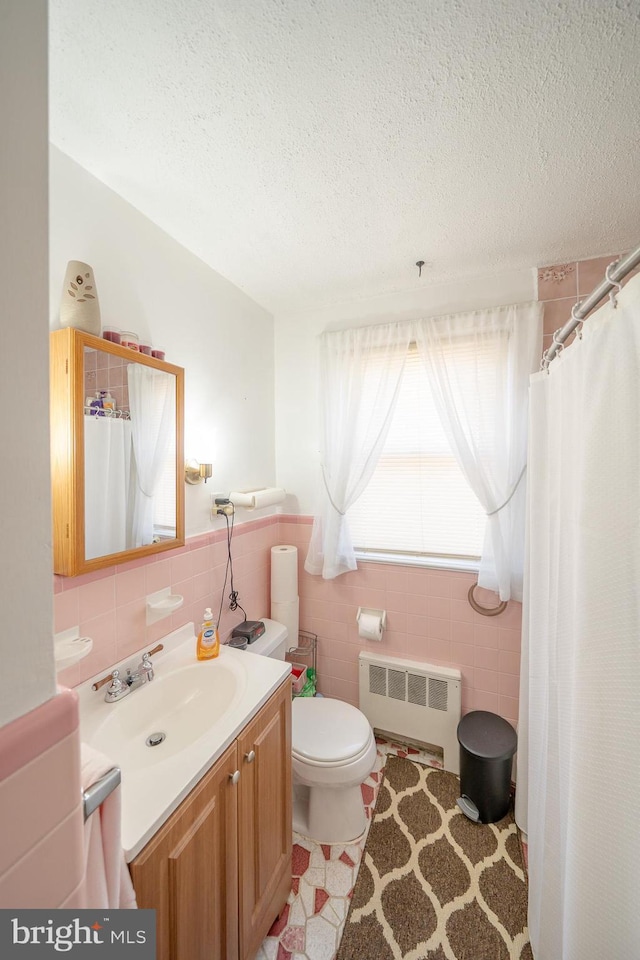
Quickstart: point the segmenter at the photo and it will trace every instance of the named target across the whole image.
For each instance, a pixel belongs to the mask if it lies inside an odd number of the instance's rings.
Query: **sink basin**
[[[95,692],[93,685],[104,673],[86,681],[77,688],[79,705],[81,740],[121,769],[122,844],[127,861],[131,861],[226,749],[231,746],[241,730],[289,675],[291,664],[222,645],[217,659],[200,663],[195,659],[196,639],[193,623],[188,623],[162,639],[163,649],[153,660],[156,678],[114,703],[105,702],[103,688]],[[113,664],[122,672],[137,665],[136,656]],[[157,745],[148,747],[147,738],[164,733]]]
[[[111,756],[117,756],[123,765],[133,764],[138,768],[163,761],[191,744],[213,728],[240,696],[244,687],[243,667],[235,662],[216,661],[191,664],[164,676],[158,676],[151,682],[133,691],[122,700],[109,705],[109,713],[92,735],[91,742],[94,748]],[[147,746],[147,738],[155,734],[164,734],[164,739],[155,746]]]

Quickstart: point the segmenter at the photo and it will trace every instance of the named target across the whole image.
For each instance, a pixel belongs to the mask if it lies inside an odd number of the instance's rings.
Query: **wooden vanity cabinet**
[[[274,694],[129,866],[139,907],[156,909],[158,960],[252,960],[271,925],[284,906],[291,887],[291,687],[289,677]]]
[[[244,960],[252,960],[276,916],[286,903],[291,886],[292,825],[291,747],[291,683],[288,677],[282,690],[276,693],[239,736],[238,743],[240,765],[238,834],[239,838],[239,885],[240,957]]]

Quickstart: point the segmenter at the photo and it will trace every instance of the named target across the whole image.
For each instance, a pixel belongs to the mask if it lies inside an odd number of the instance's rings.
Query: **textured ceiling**
[[[258,302],[274,312],[414,287],[418,282],[415,260],[425,260],[422,283],[607,253],[640,244],[640,0],[243,0],[50,0],[51,140],[56,145]]]

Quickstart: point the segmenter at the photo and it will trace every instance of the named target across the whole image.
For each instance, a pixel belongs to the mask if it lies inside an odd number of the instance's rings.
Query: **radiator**
[[[361,652],[359,656],[359,692],[360,708],[374,729],[443,748],[444,769],[459,775],[459,747],[457,739],[457,728],[461,713],[461,675],[459,670],[411,660]]]

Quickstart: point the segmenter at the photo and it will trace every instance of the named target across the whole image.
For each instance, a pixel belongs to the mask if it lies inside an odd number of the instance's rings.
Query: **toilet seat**
[[[373,733],[368,720],[361,711],[346,702],[325,698],[294,698],[292,712],[292,755],[300,762],[317,767],[329,767],[339,765],[348,765],[357,761],[370,750]]]

